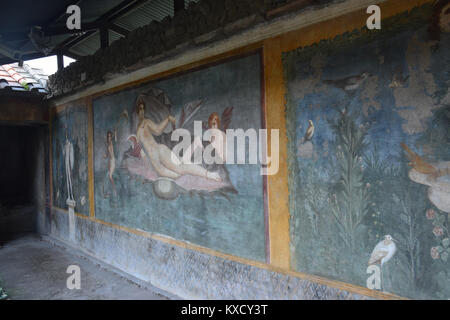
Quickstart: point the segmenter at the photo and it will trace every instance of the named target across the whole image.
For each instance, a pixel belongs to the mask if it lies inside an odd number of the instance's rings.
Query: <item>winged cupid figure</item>
[[[217,129],[216,133],[220,133],[220,139],[217,134],[211,137],[211,144],[214,149],[219,160],[219,164],[222,164],[226,162],[226,152],[227,148],[226,141],[226,130],[228,129],[231,122],[232,114],[234,106],[233,108],[232,106],[225,109],[222,114],[222,117],[220,118],[218,113],[214,112],[209,116],[206,130],[207,129]]]

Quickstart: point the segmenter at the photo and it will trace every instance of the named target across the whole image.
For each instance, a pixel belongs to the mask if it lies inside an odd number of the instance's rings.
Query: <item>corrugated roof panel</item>
[[[163,20],[166,16],[173,16],[173,0],[155,0],[147,2],[143,5],[129,12],[125,15],[116,20],[115,19],[115,23],[124,28],[128,30],[133,30],[146,25],[150,23],[154,20],[159,21]]]
[[[70,48],[70,51],[74,52],[74,53],[82,56],[86,55],[90,55],[96,52],[100,47],[100,35],[98,31],[88,37],[74,46]]]
[[[107,12],[121,3],[124,0],[98,0],[94,1],[83,1],[79,4],[81,11],[82,15],[81,16],[82,22],[92,22],[94,21]]]
[[[115,41],[123,37],[123,36],[111,30],[109,30],[109,40],[110,44]]]
[[[113,22],[125,29],[131,31],[146,25],[154,21],[160,21],[169,16],[173,16],[174,4],[174,0],[148,0],[124,15]],[[82,19],[82,23],[96,21],[99,17],[125,1],[123,0],[98,0],[94,1],[83,0],[79,1],[73,1],[81,7]],[[68,50],[82,56],[94,54],[100,47],[99,35],[97,33]],[[22,40],[7,41],[5,44],[14,49],[20,48],[21,51],[29,54],[36,53],[36,47],[30,42],[24,44]],[[73,35],[65,34],[48,37],[43,41],[50,47],[55,47]],[[64,26],[67,15],[61,15],[57,20],[53,22],[53,26]],[[112,31],[110,33],[110,44],[122,36]],[[201,0],[184,0],[186,9],[192,3],[196,3]],[[1,53],[0,58],[6,58]]]
[[[173,0],[151,0],[138,7],[135,8],[123,16],[115,20],[114,23],[127,30],[131,31],[148,24],[155,20],[160,21],[169,16],[173,16],[173,12],[174,8],[173,4]],[[96,52],[100,47],[100,34],[97,32],[92,35],[81,42],[70,48],[70,51],[81,56],[90,55]],[[110,44],[123,36],[111,30],[109,32]],[[191,2],[197,2],[200,0],[185,0],[185,4],[186,8]],[[93,5],[91,6],[95,7],[98,5]],[[100,10],[99,8],[94,10]]]
[[[80,42],[74,46],[70,48],[70,52],[71,51],[76,54],[83,56],[84,55],[89,55],[95,53],[100,47],[100,34],[101,33],[97,32]],[[109,30],[109,40],[110,44],[115,41],[123,37],[119,34],[111,30]]]

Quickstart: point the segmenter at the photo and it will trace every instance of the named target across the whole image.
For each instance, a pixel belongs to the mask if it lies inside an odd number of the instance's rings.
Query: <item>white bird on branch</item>
[[[390,260],[394,255],[397,249],[393,238],[389,235],[385,235],[384,240],[378,243],[375,247],[372,253],[368,263],[370,265],[375,265],[380,264],[381,285],[383,286],[382,268],[384,264]]]

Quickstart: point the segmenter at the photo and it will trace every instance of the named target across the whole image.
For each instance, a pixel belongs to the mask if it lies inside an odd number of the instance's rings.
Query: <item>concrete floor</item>
[[[79,299],[102,300],[107,299],[118,300],[164,300],[175,297],[149,285],[138,285],[139,281],[131,280],[119,274],[110,266],[101,265],[93,260],[82,256],[79,252],[33,235],[27,235],[0,245],[0,287],[4,288],[8,294],[10,299],[31,299],[54,300]],[[69,290],[66,285],[67,279],[70,275],[65,272],[69,265],[79,265],[81,272],[81,290]]]

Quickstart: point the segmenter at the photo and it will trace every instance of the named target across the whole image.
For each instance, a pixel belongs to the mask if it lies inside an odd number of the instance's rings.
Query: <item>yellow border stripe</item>
[[[271,129],[279,130],[279,170],[276,175],[268,176],[268,181],[267,190],[268,196],[269,218],[270,256],[270,261],[273,266],[285,269],[290,269],[290,249],[289,210],[288,172],[286,163],[287,149],[287,140],[285,120],[284,95],[283,70],[281,55],[279,48],[279,39],[267,41],[264,45],[265,85],[265,94],[266,120],[268,132],[268,155],[271,155]]]

